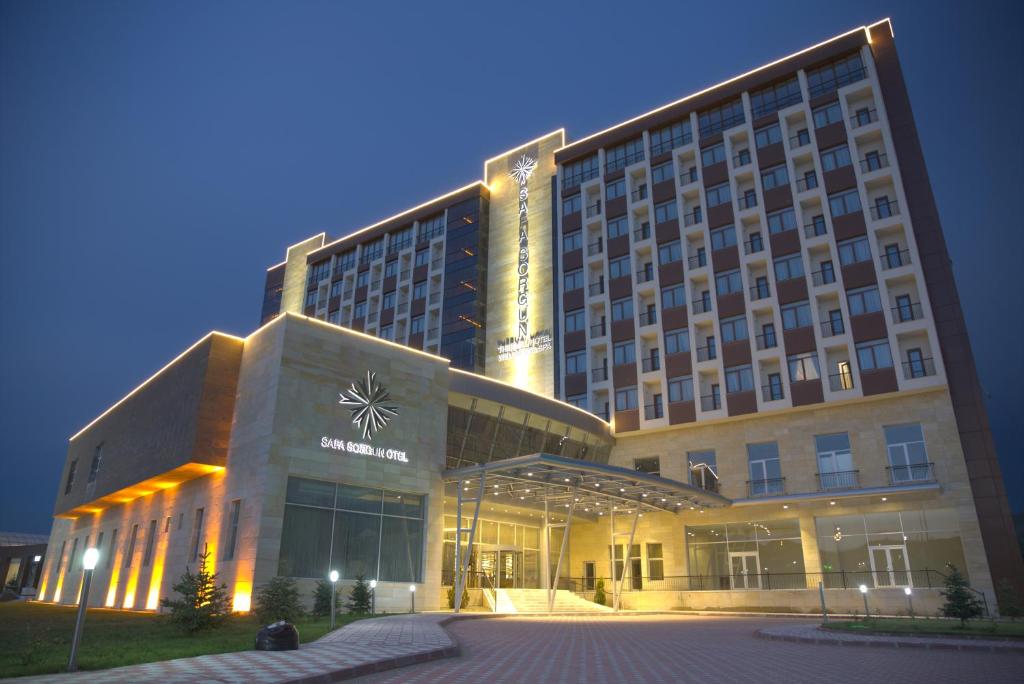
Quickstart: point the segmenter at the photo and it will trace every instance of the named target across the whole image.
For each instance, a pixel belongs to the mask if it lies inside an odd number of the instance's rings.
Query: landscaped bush
[[[607,597],[606,599],[604,580],[602,579],[597,579],[595,586],[595,592],[593,600],[596,603],[600,605],[606,605]]]
[[[941,610],[945,617],[961,619],[961,627],[966,627],[967,620],[981,616],[983,612],[981,603],[971,592],[967,580],[953,564],[947,563],[949,574],[944,581],[944,588],[940,593],[946,600]]]
[[[164,598],[161,602],[162,606],[170,609],[170,620],[189,634],[218,626],[231,614],[230,601],[226,585],[217,583],[217,574],[208,572],[207,567],[209,552],[205,551],[200,557],[199,569],[194,575],[186,565],[186,571],[172,588],[181,598],[175,599]]]
[[[448,607],[454,610],[455,604],[455,587],[451,587],[447,591]],[[469,606],[470,598],[467,588],[464,587],[462,599],[460,605],[460,609],[465,608]]]
[[[258,590],[255,599],[255,614],[260,621],[268,624],[282,620],[293,622],[304,614],[299,601],[299,592],[294,579],[279,576],[271,579],[269,583]]]
[[[322,617],[330,615],[331,609],[332,583],[322,579],[317,581],[313,594],[314,600],[313,615],[317,617]],[[335,612],[340,612],[340,597],[336,593],[334,597],[335,606],[334,604]]]
[[[365,580],[364,575],[358,575],[355,583],[349,593],[349,600],[347,606],[349,612],[357,614],[368,614],[371,610],[371,598],[369,585]]]

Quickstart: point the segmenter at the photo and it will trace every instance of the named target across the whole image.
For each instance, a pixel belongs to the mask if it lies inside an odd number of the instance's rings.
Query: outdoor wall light
[[[42,560],[42,556],[40,555],[35,555],[33,559],[33,561],[37,563],[41,561]]]

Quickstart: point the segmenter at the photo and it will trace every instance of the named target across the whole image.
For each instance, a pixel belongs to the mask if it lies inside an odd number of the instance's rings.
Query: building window
[[[582,308],[565,313],[565,329],[566,333],[581,331],[585,329],[585,313]]]
[[[608,234],[609,238],[614,238],[628,235],[629,229],[628,219],[625,216],[620,218],[608,221]]]
[[[563,166],[562,185],[563,189],[577,186],[584,182],[599,176],[598,157],[596,153],[586,158],[570,163]]]
[[[685,120],[651,132],[650,136],[651,156],[657,156],[673,149],[692,142],[692,132],[689,120]]]
[[[779,586],[779,577],[802,575],[804,568],[799,519],[794,519],[755,520],[685,527],[690,573],[690,588],[694,590],[743,590],[774,589]]]
[[[859,54],[855,53],[846,57],[806,72],[809,96],[813,98],[832,92],[844,86],[862,79],[866,77],[866,70]]]
[[[765,442],[766,443],[747,444],[750,492],[750,496],[760,496],[783,493],[781,469],[777,442]]]
[[[632,319],[634,311],[633,306],[633,301],[632,296],[613,301],[611,305],[611,316],[613,321]]]
[[[142,567],[149,567],[152,559],[156,538],[156,528],[157,522],[154,518],[150,523],[146,536],[144,554]]]
[[[636,387],[629,387],[627,388],[617,389],[615,393],[615,405],[616,411],[632,410],[637,408],[637,391]]]
[[[830,211],[833,218],[850,214],[861,211],[861,205],[858,190],[854,189],[848,191],[829,196],[829,201]]]
[[[730,184],[727,182],[706,189],[705,193],[708,207],[712,207],[727,203],[731,201],[731,197]]]
[[[330,259],[318,262],[310,267],[310,273],[308,281],[310,285],[314,285],[318,283],[322,280],[328,278],[330,274]]]
[[[365,270],[357,274],[355,284],[357,288],[365,287],[368,285],[369,275],[369,270]],[[424,251],[423,253],[426,257],[427,253],[428,252]]]
[[[744,123],[745,116],[741,97],[737,99],[701,113],[698,116],[699,128],[701,137],[706,137],[740,124]]]
[[[741,315],[733,318],[725,319],[720,322],[721,334],[723,342],[730,342],[748,339],[748,330],[746,317]]]
[[[200,544],[203,530],[204,514],[204,508],[197,508],[195,512],[190,547],[189,558],[193,563],[199,558]]]
[[[566,402],[571,405],[584,410],[588,409],[587,395],[585,394],[571,395],[566,398]]]
[[[418,240],[421,242],[430,240],[443,234],[445,229],[444,214],[439,214],[435,216],[424,220],[420,222]]]
[[[66,496],[70,493],[73,487],[77,468],[78,458],[72,460],[69,466],[64,493]]]
[[[564,290],[567,292],[583,288],[584,282],[584,277],[582,268],[569,272],[564,275]]]
[[[114,560],[116,553],[118,534],[118,528],[114,528],[111,535],[106,561],[106,566],[108,569],[113,567]]]
[[[767,190],[787,185],[789,181],[786,164],[782,164],[765,170],[761,172],[761,177],[763,189]]]
[[[848,432],[814,436],[817,455],[819,475],[819,481],[822,489],[848,488],[857,486],[856,475],[853,471],[852,456]]]
[[[606,162],[606,172],[609,173],[622,169],[629,165],[636,163],[644,159],[643,141],[641,137],[606,150],[605,158]]]
[[[337,270],[340,272],[354,268],[356,264],[356,251],[353,249],[342,254],[338,257],[337,266]]]
[[[582,229],[563,235],[563,251],[570,252],[578,249],[582,249],[583,240]]]
[[[413,289],[412,300],[421,300],[426,298],[427,294],[427,281],[423,280],[414,284]]]
[[[613,361],[614,365],[622,365],[635,363],[635,343],[632,341],[616,343],[613,348]]]
[[[726,379],[727,393],[732,393],[753,391],[754,387],[752,371],[751,365],[726,369],[725,376]]]
[[[228,517],[227,532],[223,559],[229,561],[234,559],[236,546],[240,514],[240,510],[241,500],[237,499],[232,501]]]
[[[671,161],[652,167],[652,182],[657,183],[670,180],[673,180],[674,175],[672,162]]]
[[[758,149],[765,147],[772,144],[781,143],[782,137],[780,125],[776,123],[756,130],[755,133],[755,144]]]
[[[126,546],[125,551],[124,568],[129,568],[131,567],[136,545],[138,529],[138,524],[133,524]]]
[[[790,378],[790,382],[796,382],[814,380],[820,379],[820,370],[818,358],[816,352],[808,352],[810,353],[794,355],[787,357],[787,362]]]
[[[315,306],[317,302],[317,296],[318,292],[315,288],[314,290],[308,291],[305,298],[305,306],[307,309]]]
[[[96,479],[101,466],[103,456],[102,451],[103,444],[101,443],[100,445],[96,446],[87,481],[87,484],[91,484],[95,482]]]
[[[779,258],[773,261],[775,276],[777,281],[785,281],[804,277],[803,263],[801,255],[797,253],[789,256]]]
[[[382,339],[392,341],[394,340],[394,324],[387,324],[382,326],[381,327],[378,336]]]
[[[736,235],[734,226],[730,225],[710,231],[710,237],[712,250],[715,251],[731,246],[736,245]]]
[[[410,322],[410,335],[420,334],[424,332],[425,326],[425,319],[423,315],[413,316]]]
[[[685,297],[685,288],[683,284],[671,286],[662,289],[661,293],[662,309],[668,309],[685,306],[686,302]]]
[[[716,276],[716,290],[719,297],[729,294],[742,292],[743,285],[740,270],[736,270],[723,273]]]
[[[332,298],[336,297],[340,297],[342,293],[344,281],[340,280],[339,281],[333,282],[330,289],[329,296]]]
[[[901,482],[932,479],[932,475],[922,431],[919,424],[905,424],[884,427],[888,457],[893,482]]]
[[[655,213],[655,222],[658,224],[677,219],[678,217],[678,209],[675,200],[670,200],[670,201],[655,205],[654,209]]]
[[[662,544],[658,543],[646,543],[648,563],[648,580],[664,580],[664,565]]]
[[[609,277],[615,279],[613,278],[631,277],[631,265],[629,256],[624,256],[609,261]]]
[[[430,261],[430,254],[428,249],[423,249],[416,252],[414,258],[414,267],[418,267],[427,266]],[[366,285],[366,279],[364,276],[367,272],[358,273],[356,286],[359,287]],[[362,282],[360,282],[360,278],[362,278]]]
[[[569,352],[565,354],[566,368],[566,375],[572,374],[585,373],[587,368],[585,351],[580,351],[576,352]]]
[[[660,476],[660,457],[657,456],[634,459],[634,469],[639,472],[657,476]]]
[[[813,117],[816,128],[821,128],[834,123],[842,122],[842,113],[841,108],[838,102],[834,102],[820,107],[813,110]]]
[[[862,237],[838,243],[838,250],[841,265],[846,266],[855,263],[870,261],[871,257],[871,251],[867,237]]]
[[[881,302],[877,286],[870,286],[868,287],[849,291],[847,294],[848,305],[850,314],[852,316],[881,311]]]
[[[887,340],[875,340],[877,341],[866,342],[856,345],[856,351],[859,365],[861,371],[865,371],[888,368],[892,368],[893,364],[889,344]]]
[[[394,582],[422,582],[423,528],[425,498],[419,495],[290,477],[288,481],[278,574],[291,577],[322,578],[332,569],[337,570],[343,579],[354,579],[359,576]]]
[[[690,352],[690,342],[688,332],[688,327],[676,330],[666,331],[664,335],[665,346],[667,354],[686,353]]]
[[[783,210],[772,213],[766,216],[770,234],[776,234],[796,229],[796,223],[795,214],[792,208],[788,208]]]
[[[831,171],[843,167],[852,165],[851,156],[848,147],[844,144],[821,152],[821,157],[822,167],[824,171]]]
[[[694,401],[692,377],[687,376],[669,380],[668,385],[669,403]]]
[[[767,388],[767,395],[766,400],[771,401],[783,399],[783,387],[780,373],[770,373],[766,376],[768,381]]]
[[[658,247],[658,251],[659,265],[664,265],[676,262],[681,261],[682,257],[682,250],[680,240],[676,240],[671,242],[663,244]]]
[[[395,306],[396,295],[395,291],[384,293],[382,300],[381,309],[393,309]]]
[[[715,450],[700,450],[687,452],[689,479],[689,484],[713,491],[717,490],[717,468]]]
[[[705,167],[718,163],[724,162],[726,158],[725,148],[723,144],[720,143],[704,149],[701,152],[702,165]]]
[[[623,179],[619,179],[617,180],[606,183],[605,190],[605,198],[610,201],[624,196],[626,191],[625,180]]]
[[[362,301],[356,303],[354,307],[354,312],[353,316],[355,320],[365,319],[367,310],[367,305],[366,301]]]

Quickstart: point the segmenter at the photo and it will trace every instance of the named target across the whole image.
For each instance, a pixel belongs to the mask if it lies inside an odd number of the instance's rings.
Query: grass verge
[[[821,626],[826,629],[864,634],[880,634],[910,636],[936,636],[940,635],[964,637],[990,637],[1024,639],[1024,622],[1019,623],[1002,621],[980,620],[969,621],[965,627],[961,627],[959,621],[944,619],[933,619],[874,618],[866,620],[832,622]]]
[[[222,627],[194,635],[184,634],[163,615],[89,608],[78,655],[79,670],[95,670],[200,655],[249,650],[254,647],[255,636],[261,625],[253,616],[233,616]],[[67,665],[77,608],[25,602],[0,602],[0,678],[61,672]],[[302,643],[309,643],[330,631],[330,618],[309,618],[296,623]],[[337,615],[337,623],[339,627],[355,620],[357,616]]]

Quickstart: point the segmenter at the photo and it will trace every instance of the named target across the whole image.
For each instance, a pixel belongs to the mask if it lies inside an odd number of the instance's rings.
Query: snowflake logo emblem
[[[367,371],[365,379],[361,379],[352,383],[349,389],[339,393],[340,399],[338,403],[350,408],[353,423],[361,430],[363,439],[372,439],[373,435],[385,427],[393,417],[398,416],[398,406],[385,404],[391,400],[388,390],[377,380],[376,375],[373,371]]]
[[[515,162],[512,171],[508,174],[520,185],[524,185],[537,167],[537,161],[531,157],[524,155]]]

